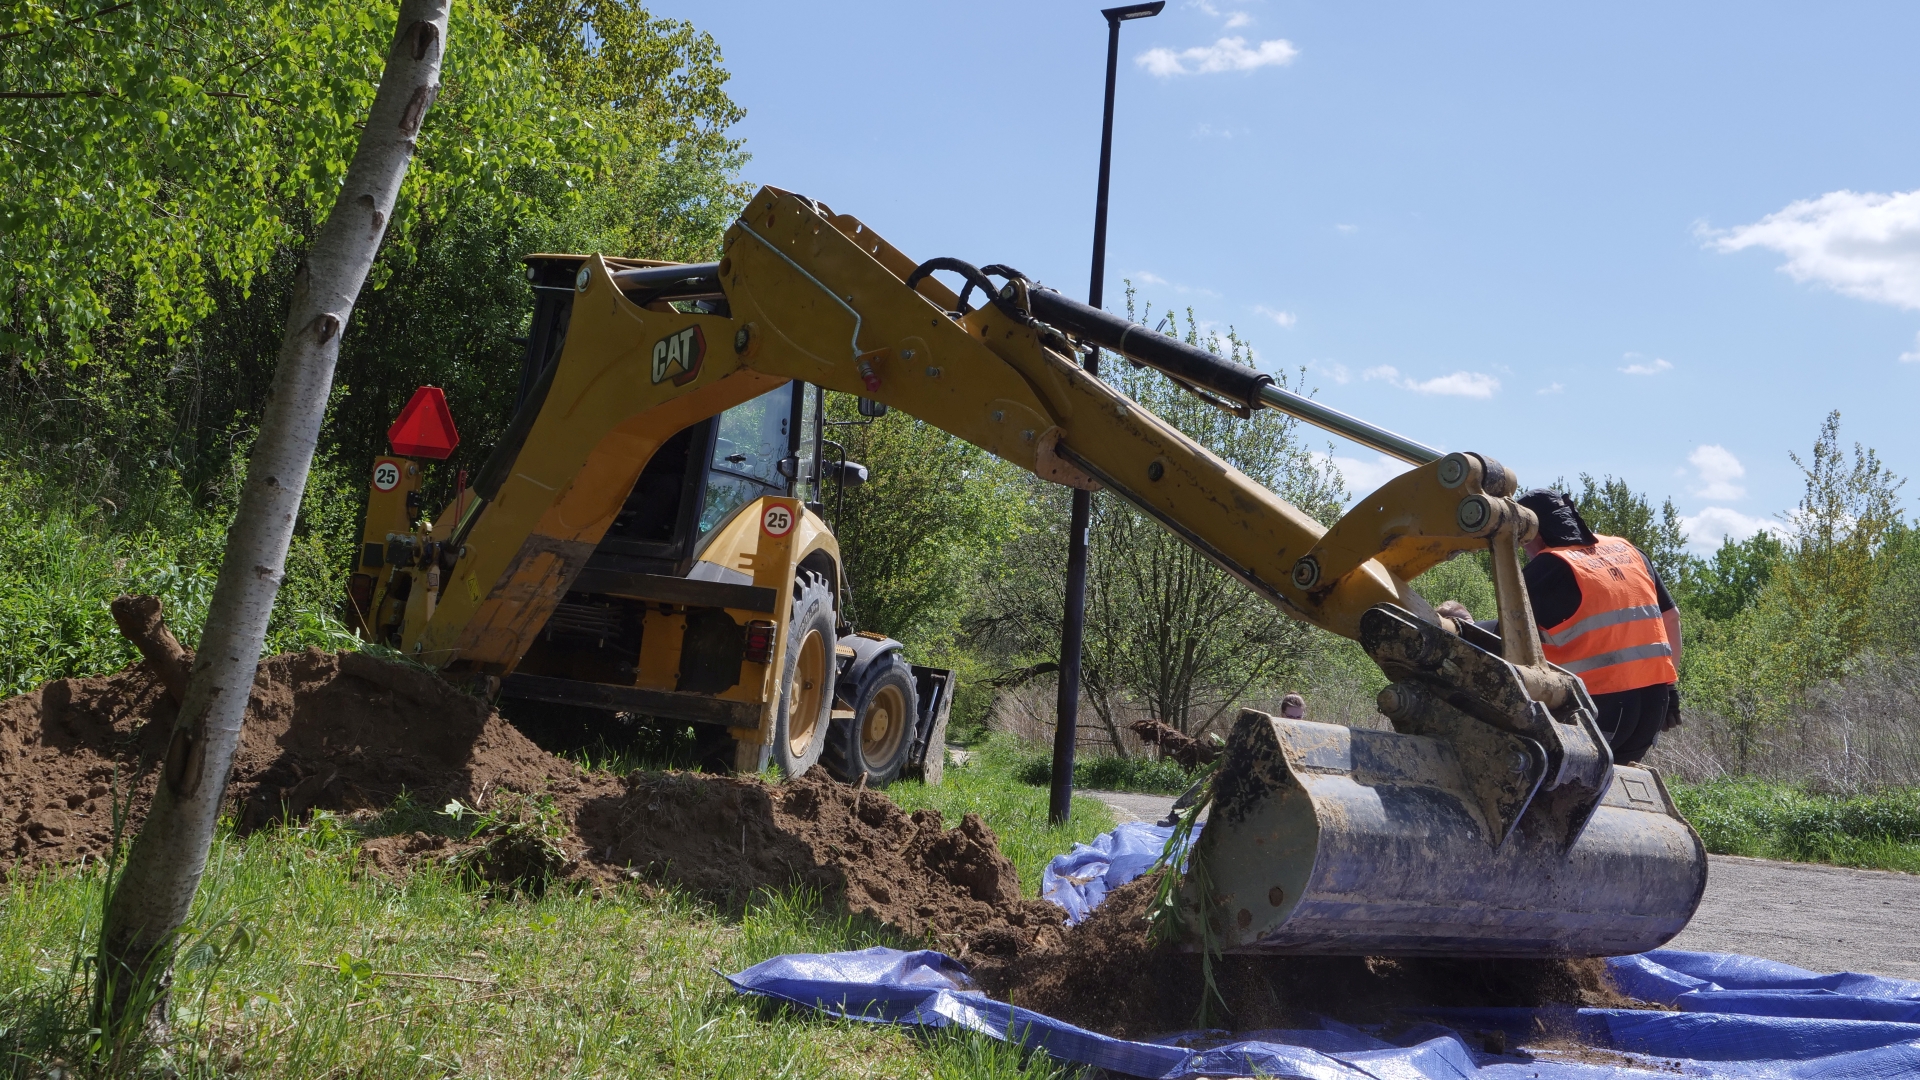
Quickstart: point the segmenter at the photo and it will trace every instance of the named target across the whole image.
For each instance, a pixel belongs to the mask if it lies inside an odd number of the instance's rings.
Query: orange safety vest
[[[1581,605],[1566,621],[1539,630],[1547,659],[1581,677],[1590,694],[1608,694],[1678,681],[1659,605],[1655,582],[1639,550],[1622,538],[1600,535],[1594,544],[1544,548],[1541,554],[1560,557],[1572,570],[1581,592]]]

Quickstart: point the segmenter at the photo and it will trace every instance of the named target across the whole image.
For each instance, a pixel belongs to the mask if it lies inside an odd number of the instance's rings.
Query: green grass
[[[1139,792],[1162,794],[1181,794],[1191,785],[1195,776],[1170,759],[1153,759],[1145,757],[1122,758],[1110,757],[1076,758],[1074,770],[1075,789]],[[1003,733],[987,737],[976,750],[975,759],[1016,783],[1045,788],[1052,780],[1052,754],[1050,748],[1024,742]]]
[[[229,942],[236,924],[249,927],[254,944],[219,964],[181,965],[174,991],[173,1041],[151,1055],[141,1071],[152,1076],[580,1077],[584,1076],[1046,1078],[1066,1075],[1043,1057],[1028,1058],[995,1040],[959,1032],[933,1034],[822,1018],[734,994],[717,976],[780,954],[919,944],[810,894],[770,894],[732,915],[679,893],[634,883],[593,894],[556,888],[538,899],[493,896],[455,873],[429,868],[398,882],[360,867],[355,855],[360,832],[322,814],[306,826],[217,840],[190,929],[212,942]],[[84,978],[77,963],[98,927],[100,874],[79,870],[0,887],[0,1077],[43,1076],[56,1062],[74,1063],[84,1038]],[[1031,894],[1045,858],[1113,824],[1104,806],[1080,799],[1069,828],[1047,827],[1045,793],[1007,785],[986,769],[959,768],[938,789],[907,782],[889,790],[908,808],[937,807],[953,822],[964,812],[980,812],[1003,840]],[[381,817],[376,832],[428,825],[427,810],[409,804]]]
[[[51,679],[109,673],[139,658],[135,650],[118,632],[107,605],[123,591],[160,596],[170,625],[188,647],[195,645],[217,576],[225,541],[226,510],[191,508],[178,491],[142,520],[76,501],[70,493],[43,489],[0,456],[0,642],[0,698],[28,691]],[[287,557],[287,576],[271,619],[265,650],[268,654],[313,646],[330,649],[353,648],[358,642],[336,616],[345,577],[318,530],[306,529],[294,537]],[[310,491],[302,512],[316,517],[341,516],[332,506],[342,501],[323,488]]]
[[[1698,785],[1675,783],[1670,786],[1676,802],[1712,853],[1803,861],[1825,862],[1839,865],[1920,873],[1920,789],[1901,789],[1851,797],[1816,794],[1788,785],[1751,779],[1728,778]]]

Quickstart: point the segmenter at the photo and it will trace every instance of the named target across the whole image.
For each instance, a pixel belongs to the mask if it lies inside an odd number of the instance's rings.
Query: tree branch
[[[71,28],[87,20],[103,17],[126,8],[133,6],[133,0],[126,1],[100,10],[92,13],[73,16],[60,25],[64,28]],[[13,38],[31,35],[34,30],[24,30],[0,35],[0,41],[5,41]]]

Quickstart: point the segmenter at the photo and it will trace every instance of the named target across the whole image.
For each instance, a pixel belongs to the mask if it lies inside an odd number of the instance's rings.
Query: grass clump
[[[1851,796],[1815,793],[1792,785],[1749,778],[1723,778],[1697,784],[1675,783],[1670,786],[1677,805],[1702,837],[1710,853],[1821,862],[1864,868],[1920,872],[1920,788],[1902,788]]]

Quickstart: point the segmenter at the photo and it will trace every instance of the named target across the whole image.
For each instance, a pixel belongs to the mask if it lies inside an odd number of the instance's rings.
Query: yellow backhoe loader
[[[1626,954],[1661,945],[1686,925],[1705,887],[1706,854],[1652,769],[1614,765],[1580,679],[1544,660],[1519,571],[1518,546],[1537,528],[1511,471],[1483,453],[1440,453],[1279,388],[1267,377],[1044,289],[1009,267],[910,259],[860,222],[797,194],[763,188],[729,229],[717,264],[664,264],[590,256],[537,255],[526,260],[537,300],[517,414],[469,493],[421,525],[416,462],[379,458],[353,597],[368,636],[505,696],[705,723],[728,736],[734,768],[802,772],[820,762],[840,777],[881,782],[910,769],[937,781],[951,673],[907,665],[897,643],[847,627],[840,550],[821,513],[823,481],[854,482],[859,467],[827,459],[819,409],[823,389],[861,396],[866,414],[896,407],[1058,484],[1108,491],[1147,513],[1285,613],[1360,642],[1391,680],[1379,702],[1394,731],[1361,730],[1243,711],[1230,734],[1182,910],[1195,935],[1231,952],[1546,956]],[[1326,529],[1082,368],[1090,348],[1112,349],[1232,412],[1274,407],[1414,463]],[[1491,549],[1499,606],[1498,634],[1441,617],[1406,583],[1457,552]],[[959,294],[932,275],[958,274]]]

